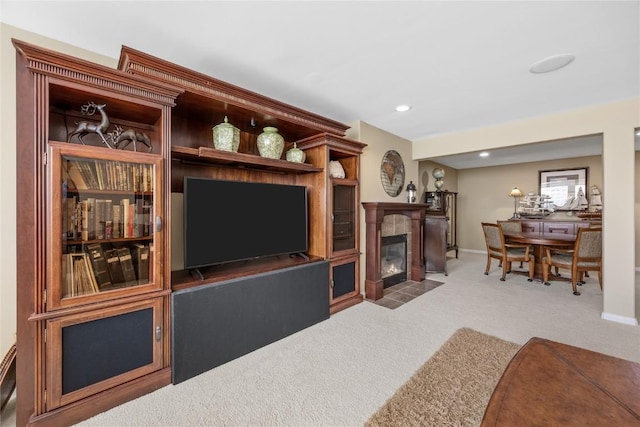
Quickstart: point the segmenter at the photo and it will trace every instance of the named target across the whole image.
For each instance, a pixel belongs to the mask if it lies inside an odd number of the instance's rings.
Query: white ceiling
[[[5,23],[117,59],[122,44],[347,124],[360,120],[408,140],[466,130],[640,96],[640,1],[380,1],[296,1],[269,2],[265,1],[136,1],[120,2],[98,1],[1,1],[0,20]],[[601,140],[592,137],[570,144],[564,140],[561,155],[558,143],[546,143],[545,154],[555,158],[591,155],[590,150],[601,150]],[[532,64],[550,55],[572,53],[577,59],[567,67],[549,74],[531,74],[528,70]],[[437,159],[454,168],[478,167],[476,153]],[[493,151],[492,161],[510,162],[500,157],[515,157],[511,149]],[[394,106],[407,103],[413,107],[408,113],[397,113]],[[539,151],[526,146],[516,148],[529,154]]]

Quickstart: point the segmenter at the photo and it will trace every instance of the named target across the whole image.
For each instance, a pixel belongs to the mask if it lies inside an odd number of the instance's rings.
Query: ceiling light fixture
[[[478,154],[480,155],[478,156],[483,157],[487,157],[489,156],[489,152],[482,152]]]
[[[408,105],[399,105],[394,109],[398,112],[405,112],[411,109],[412,108]]]
[[[543,59],[537,62],[532,65],[529,71],[532,73],[537,74],[546,73],[550,72],[555,71],[568,65],[575,60],[575,56],[571,54],[558,54]]]

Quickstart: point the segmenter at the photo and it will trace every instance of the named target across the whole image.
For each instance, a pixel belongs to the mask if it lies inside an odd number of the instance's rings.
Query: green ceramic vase
[[[281,158],[284,146],[284,138],[278,133],[278,129],[274,127],[265,127],[262,132],[257,138],[257,145],[260,156],[267,158],[277,159]]]

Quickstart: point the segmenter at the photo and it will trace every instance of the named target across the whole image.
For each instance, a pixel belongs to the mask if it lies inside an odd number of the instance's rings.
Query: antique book
[[[96,198],[87,198],[87,220],[88,240],[96,240]]]
[[[88,258],[88,254],[84,253],[73,253],[68,255],[70,255],[73,261],[72,269],[73,271],[72,275],[73,287],[71,296],[77,296],[95,293],[99,291],[92,269],[91,262]]]
[[[121,264],[125,281],[133,285],[136,281],[136,276],[132,260],[131,252],[129,248],[125,247],[118,249],[118,254]]]
[[[141,198],[136,198],[135,201],[134,227],[134,233],[133,237],[142,237],[144,230],[144,212],[143,208],[144,204],[144,200]]]
[[[87,246],[87,250],[89,251],[89,256],[93,268],[93,272],[99,288],[107,287],[111,285],[111,279],[109,273],[107,260],[106,259],[100,243],[94,243]]]
[[[143,214],[142,219],[144,224],[143,227],[143,231],[142,236],[149,236],[152,234],[153,226],[153,206],[149,203],[145,203],[143,207]]]
[[[83,264],[85,268],[86,286],[87,293],[94,293],[101,292],[97,282],[91,261],[88,258],[88,254],[83,253],[84,258],[83,260]]]
[[[149,283],[149,265],[150,251],[149,247],[142,244],[135,244],[132,252],[132,256],[134,268],[137,275],[138,280],[139,284]]]
[[[113,203],[111,199],[106,199],[104,209],[105,233],[105,239],[109,240],[113,238]]]
[[[112,238],[123,238],[122,229],[122,206],[118,204],[114,204],[112,208],[112,217],[113,225]]]
[[[113,285],[117,285],[125,282],[124,274],[118,252],[116,248],[112,248],[105,251],[104,252],[105,257],[107,260],[111,281]]]
[[[105,199],[96,199],[95,210],[95,216],[96,238],[98,240],[105,240],[105,230],[106,221],[105,214]]]
[[[130,199],[122,199],[120,203],[121,204],[122,224],[121,237],[127,238],[131,237],[129,226],[130,226]]]
[[[69,179],[69,188],[80,190],[87,190],[88,188],[87,184],[78,165],[76,163],[78,162],[69,162],[67,172]]]
[[[99,185],[96,176],[95,170],[93,166],[89,161],[78,161],[76,164],[80,166],[85,181],[90,189],[96,190],[99,189]]]
[[[89,240],[89,204],[86,199],[80,202],[80,234],[81,240],[85,241]]]

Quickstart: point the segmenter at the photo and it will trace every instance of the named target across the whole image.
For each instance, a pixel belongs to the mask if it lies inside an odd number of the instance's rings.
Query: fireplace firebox
[[[383,283],[383,288],[389,287],[407,280],[407,234],[387,236],[381,236],[381,276]]]

